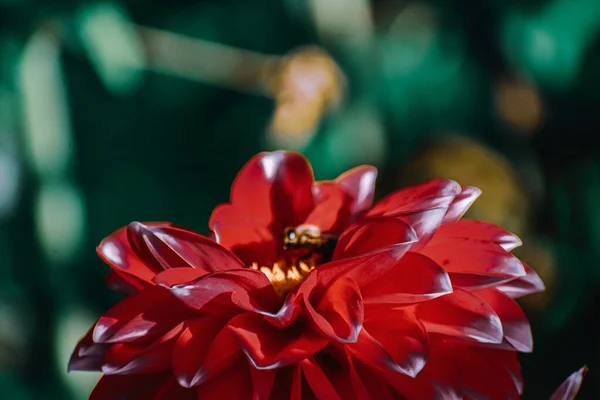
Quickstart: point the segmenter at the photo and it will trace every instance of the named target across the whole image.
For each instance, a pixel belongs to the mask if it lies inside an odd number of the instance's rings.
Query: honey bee
[[[318,228],[310,225],[301,225],[295,228],[287,228],[284,233],[284,249],[302,249],[317,250],[327,243],[328,239],[322,234]]]

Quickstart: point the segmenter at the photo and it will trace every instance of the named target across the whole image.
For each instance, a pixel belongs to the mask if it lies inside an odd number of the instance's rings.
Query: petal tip
[[[93,330],[92,336],[92,340],[96,343],[102,343],[106,341],[110,336],[109,328],[111,328],[104,323],[105,322],[103,317],[101,317],[98,321]]]
[[[183,387],[187,389],[197,386],[203,383],[206,377],[206,375],[201,367],[196,373],[192,376],[186,373],[181,373],[176,376],[177,382]]]
[[[585,365],[577,371],[571,374],[558,388],[553,394],[550,398],[550,400],[574,400],[578,393],[583,382],[583,380],[588,371],[587,365]]]

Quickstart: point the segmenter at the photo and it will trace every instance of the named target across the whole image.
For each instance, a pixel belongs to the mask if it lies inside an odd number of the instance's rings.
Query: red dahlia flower
[[[544,289],[538,275],[509,252],[521,243],[517,237],[489,223],[460,219],[481,191],[449,180],[436,180],[395,192],[372,206],[376,169],[365,166],[352,169],[333,181],[315,182],[308,162],[300,154],[283,152],[257,154],[239,173],[232,186],[230,203],[217,206],[210,219],[211,238],[165,223],[133,223],[109,236],[98,246],[98,253],[112,268],[109,285],[129,295],[101,318],[76,347],[69,366],[73,370],[101,370],[104,374],[92,394],[91,399],[382,399],[484,398],[509,399],[519,398],[523,386],[517,353],[533,350],[529,323],[514,299]]]

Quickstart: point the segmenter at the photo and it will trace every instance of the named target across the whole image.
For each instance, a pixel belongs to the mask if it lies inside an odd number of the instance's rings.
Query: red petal
[[[270,398],[274,400],[277,399],[301,400],[303,394],[301,388],[302,386],[301,371],[298,363],[290,366],[276,369],[277,373]]]
[[[504,293],[508,296],[514,299],[523,297],[530,294],[541,292],[545,290],[545,285],[539,276],[532,268],[525,264],[523,264],[526,274],[525,276],[521,277],[498,286],[496,286],[496,289]]]
[[[276,327],[257,314],[245,313],[234,318],[229,322],[229,326],[237,337],[241,347],[257,369],[268,369],[277,368],[297,362],[313,354],[322,348],[328,343],[327,339],[308,328],[300,325],[293,325],[287,328]]]
[[[410,247],[411,243],[401,244],[395,245],[374,253],[369,253],[351,258],[342,259],[321,265],[313,273],[317,272],[317,277],[319,281],[319,285],[326,288],[330,283],[339,278],[345,276],[355,281],[360,288],[378,279],[392,269]]]
[[[233,205],[229,204],[221,204],[215,208],[210,217],[209,225],[215,240],[220,244],[231,251],[248,264],[256,262],[267,265],[276,259],[281,243],[273,235],[267,225],[262,225],[251,220],[250,216],[246,215]],[[283,231],[277,233],[282,235]]]
[[[335,179],[335,183],[346,191],[353,198],[353,204],[351,211],[355,214],[366,210],[370,208],[373,202],[375,190],[375,183],[377,175],[377,170],[374,166],[359,166],[345,172]]]
[[[312,271],[299,287],[287,294],[285,301],[277,313],[269,314],[265,314],[265,319],[276,326],[283,327],[287,327],[298,318],[304,310],[303,306],[305,301],[307,301],[317,284],[317,275],[316,271]]]
[[[463,391],[471,398],[477,398],[476,394],[481,394],[485,397],[490,398],[504,399],[511,398],[519,398],[521,386],[517,384],[505,366],[502,355],[495,351],[490,351],[483,353],[478,349],[467,349],[460,357],[460,363],[463,374],[463,384],[467,389]],[[509,352],[511,356],[516,358],[515,352]]]
[[[129,284],[139,289],[144,288],[162,268],[160,264],[153,259],[147,260],[142,260],[132,247],[127,237],[127,226],[118,230],[107,237],[98,245],[97,250],[98,255],[120,276]],[[157,223],[146,223],[147,225],[164,226],[168,226],[171,224],[159,222]]]
[[[313,207],[312,185],[314,180],[311,167],[307,160],[300,154],[291,152],[278,151],[267,153],[260,153],[250,160],[239,172],[232,185],[230,201],[242,213],[248,215],[256,224],[272,227],[272,231],[279,232],[289,226],[296,226],[302,223]]]
[[[376,281],[362,288],[361,291],[365,304],[390,304],[401,305],[419,302],[432,299],[452,292],[452,286],[448,275],[445,270],[432,260],[421,254],[408,251],[396,264],[391,270]]]
[[[197,395],[199,400],[204,399],[230,399],[249,400],[253,399],[253,392],[252,383],[248,366],[245,362],[240,360],[239,362],[217,377],[197,387]]]
[[[335,281],[332,285],[328,287],[315,310],[309,302],[306,302],[307,311],[318,329],[326,336],[336,341],[343,343],[355,343],[363,324],[364,314],[362,299],[359,288],[354,281],[346,278],[343,278]]]
[[[150,287],[119,302],[99,319],[95,326],[92,339],[97,343],[129,342],[139,340],[155,340],[189,317],[190,312],[167,291],[161,287]]]
[[[383,371],[379,375],[384,378],[393,387],[407,399],[422,400],[438,399],[449,400],[463,400],[462,387],[460,384],[460,370],[457,366],[455,360],[449,356],[452,352],[450,346],[440,347],[439,342],[435,337],[429,343],[430,349],[428,359],[426,364],[422,371],[414,378],[398,374],[391,371]],[[364,367],[358,370],[363,373]],[[361,367],[357,362],[357,368]]]
[[[152,400],[197,400],[197,390],[184,388],[178,384],[176,380],[171,376],[170,376],[152,398]]]
[[[533,349],[533,340],[530,326],[526,316],[520,306],[513,300],[504,294],[492,289],[487,289],[479,291],[473,293],[492,307],[501,320],[505,340],[509,342],[517,351],[524,352],[531,352]]]
[[[347,229],[340,237],[336,246],[333,256],[334,260],[353,257],[363,254],[366,254],[384,250],[394,246],[410,248],[417,240],[417,235],[413,229],[406,223],[400,220],[388,218],[372,218],[353,225]]]
[[[358,361],[354,363],[353,376],[360,380],[361,391],[365,390],[361,397],[357,396],[358,399],[373,400],[396,400],[401,397],[390,387],[385,379],[377,369],[373,369],[365,365],[362,362]],[[389,374],[394,381],[398,381],[399,376],[395,371],[390,371]],[[407,376],[400,376],[400,379],[405,378],[411,381],[415,380]]]
[[[520,387],[515,380],[511,371],[507,366],[507,359],[517,359],[516,352],[474,348],[470,346],[458,346],[446,353],[446,364],[453,361],[457,365],[460,371],[460,379],[457,386],[462,389],[464,395],[469,398],[509,399],[514,398],[519,398]],[[432,345],[432,352],[439,350]],[[438,346],[445,346],[441,342]]]
[[[98,344],[93,342],[93,332],[94,328],[93,326],[78,343],[73,352],[68,365],[68,371],[100,371],[104,360],[105,354],[109,347],[107,344]]]
[[[197,280],[203,276],[207,275],[206,271],[194,268],[183,267],[181,268],[172,268],[161,272],[156,275],[153,279],[153,283],[159,286],[167,287],[168,288],[173,286],[191,282]]]
[[[457,221],[462,218],[462,217],[475,201],[481,194],[481,190],[475,187],[463,187],[459,195],[456,196],[450,206],[444,218],[443,222],[446,223]]]
[[[380,201],[368,212],[368,216],[392,216],[400,214],[411,213],[424,210],[441,207],[447,209],[450,205],[455,197],[460,194],[461,188],[459,184],[450,180],[443,180],[439,179],[426,182],[422,184],[406,188],[395,192],[389,195]]]
[[[155,259],[163,269],[179,267],[191,267],[210,272],[220,271],[239,268],[243,268],[243,264],[237,257],[214,241],[191,231],[171,226],[159,226],[147,225],[137,222],[132,222],[127,228],[128,238],[142,259],[147,260]]]
[[[442,225],[435,236],[441,238],[465,238],[478,239],[490,241],[499,245],[507,251],[510,251],[522,244],[521,240],[515,235],[499,227],[487,222],[464,219],[459,221],[445,224]]]
[[[435,333],[467,341],[485,343],[501,343],[503,338],[502,325],[500,319],[493,309],[482,300],[476,296],[460,289],[455,289],[453,293],[427,302],[419,303],[416,307],[416,315],[423,323],[428,333]]]
[[[511,391],[515,389],[520,396],[523,391],[523,377],[522,377],[520,361],[517,353],[516,353],[512,347],[509,351],[499,351],[495,349],[482,348],[472,349],[479,354],[484,360],[492,360],[494,366],[498,374],[509,377],[512,382],[512,386],[507,383],[506,384]]]
[[[314,184],[313,191],[315,206],[306,219],[303,224],[308,225],[313,225],[319,228],[321,232],[341,232],[351,222],[352,216],[352,197],[340,187],[333,183],[329,182],[319,182]]]
[[[467,238],[457,238],[439,237],[435,235],[433,239],[420,251],[435,261],[450,273],[451,280],[454,274],[458,274],[456,281],[452,282],[454,286],[469,285],[464,288],[477,289],[491,286],[506,282],[525,275],[525,270],[521,262],[514,256],[493,242],[479,239]]]
[[[434,180],[423,184],[407,188],[391,194],[376,204],[368,213],[367,217],[387,217],[402,220],[415,230],[417,236],[421,241],[420,246],[424,245],[439,227],[447,211],[453,200],[460,192],[460,187],[456,182],[447,180]]]
[[[576,396],[579,391],[581,385],[586,374],[588,370],[586,365],[579,370],[570,375],[565,382],[564,381],[548,400],[573,400]]]
[[[105,284],[109,289],[122,294],[126,295],[130,295],[137,291],[139,287],[140,288],[146,287],[147,283],[143,281],[139,280],[139,283],[133,284],[129,283],[126,279],[122,278],[120,274],[116,273],[114,270],[110,270],[106,278]],[[129,281],[135,279],[133,276]]]
[[[111,346],[106,354],[105,361],[102,367],[102,371],[107,375],[128,374],[152,374],[166,371],[171,369],[171,359],[176,339],[182,329],[183,325],[181,324],[169,332],[155,342],[150,344],[126,343],[118,343]]]
[[[300,361],[300,367],[307,382],[317,399],[328,399],[332,400],[341,399],[331,382],[329,380],[327,376],[315,361],[311,358]]]
[[[387,307],[375,308],[367,306],[365,325],[360,333],[357,343],[346,345],[350,352],[357,358],[377,369],[388,369],[414,378],[425,365],[428,351],[427,338],[427,333],[422,325],[413,314],[404,310]]]
[[[187,323],[186,327],[176,342],[173,354],[173,371],[180,385],[187,388],[199,385],[217,376],[231,366],[241,354],[234,337],[228,329],[224,328],[227,321],[220,320],[209,317],[205,317]]]
[[[352,399],[371,400],[367,391],[361,379],[357,373],[354,366],[354,361],[345,346],[339,346],[331,345],[315,354],[311,360],[326,376],[328,380],[335,389],[337,395],[343,399]],[[311,390],[316,393],[315,389]]]
[[[143,400],[154,399],[154,396],[160,389],[170,378],[170,374],[162,374],[158,375],[104,375],[99,381],[90,395],[89,400],[113,400],[117,399],[136,400]]]
[[[462,273],[457,273],[449,272],[449,276],[453,286],[470,291],[488,288],[496,288],[504,282],[508,282],[510,278],[507,278],[495,276],[489,276],[476,274]]]
[[[417,377],[412,380],[387,374],[386,379],[407,398],[419,400],[425,400],[433,398],[455,400],[464,399],[488,399],[493,400],[516,399],[520,397],[520,368],[516,352],[484,349],[467,344],[454,344],[443,339],[432,337],[430,344],[430,356],[425,367]]]
[[[267,313],[275,309],[279,300],[268,278],[261,272],[249,269],[240,269],[236,270],[213,273],[202,277],[195,281],[167,286],[172,294],[188,306],[196,310],[201,310],[212,300],[221,295],[226,294],[230,295],[231,302],[238,307],[250,311]]]

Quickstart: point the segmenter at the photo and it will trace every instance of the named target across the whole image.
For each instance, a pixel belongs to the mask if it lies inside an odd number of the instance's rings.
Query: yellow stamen
[[[256,263],[253,263],[249,268],[261,271],[269,279],[278,295],[282,297],[286,295],[289,291],[300,284],[316,266],[314,261],[310,259],[293,263],[287,263],[283,261],[274,262],[271,267],[265,266],[260,266]]]

